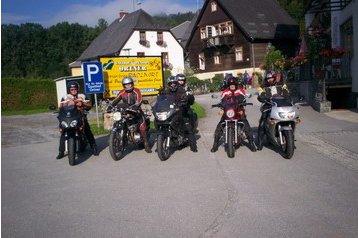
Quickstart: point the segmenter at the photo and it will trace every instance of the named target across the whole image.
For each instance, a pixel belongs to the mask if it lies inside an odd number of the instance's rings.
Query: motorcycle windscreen
[[[273,96],[272,101],[276,103],[278,107],[287,107],[292,106],[292,105],[291,101],[286,98],[282,97],[274,97]]]
[[[175,105],[175,95],[169,94],[161,94],[157,96],[157,101],[153,108],[153,111],[157,112],[161,112],[168,111],[172,110],[173,106],[174,103]]]

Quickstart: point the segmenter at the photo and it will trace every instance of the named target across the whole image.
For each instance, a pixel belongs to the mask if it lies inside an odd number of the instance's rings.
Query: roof
[[[186,21],[180,24],[181,25],[175,26],[175,27],[171,29],[171,31],[175,37],[179,40],[183,39],[185,33],[191,22],[190,21]]]
[[[289,16],[287,12],[280,6],[276,0],[218,0],[217,3],[232,20],[238,28],[244,32],[248,38],[255,39],[297,39],[299,36],[299,29],[298,25],[293,18]],[[196,25],[198,24],[203,13],[210,1],[206,1],[198,18]]]
[[[86,50],[82,54],[76,61],[84,61],[89,60],[96,59],[101,56],[112,56],[119,52],[127,41],[131,35],[135,30],[142,30],[165,31],[169,31],[169,28],[161,24],[156,21],[147,13],[141,9],[137,10],[137,11],[130,13],[121,19],[117,19],[108,26],[98,37],[94,39]]]

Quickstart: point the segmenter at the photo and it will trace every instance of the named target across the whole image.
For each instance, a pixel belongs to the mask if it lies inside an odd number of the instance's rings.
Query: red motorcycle
[[[217,104],[212,105],[212,107],[217,107],[222,109],[221,114],[222,116],[221,121],[224,133],[225,139],[225,145],[227,154],[229,158],[233,158],[235,155],[235,150],[240,146],[242,141],[246,139],[246,136],[244,132],[244,124],[242,119],[245,115],[245,106],[249,105],[253,105],[252,103],[238,102],[235,97],[228,97],[224,98],[222,102]]]

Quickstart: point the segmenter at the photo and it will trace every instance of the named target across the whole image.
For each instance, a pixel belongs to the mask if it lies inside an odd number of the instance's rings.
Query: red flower
[[[343,56],[343,55],[346,51],[345,49],[341,48],[332,48],[330,49],[326,49],[321,51],[319,54],[323,56],[324,58],[329,59],[339,58]]]

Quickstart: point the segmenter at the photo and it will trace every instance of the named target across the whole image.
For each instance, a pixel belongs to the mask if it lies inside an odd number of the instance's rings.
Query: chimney
[[[119,21],[123,20],[123,19],[127,14],[128,16],[128,12],[126,12],[123,10],[122,9],[119,13]]]

